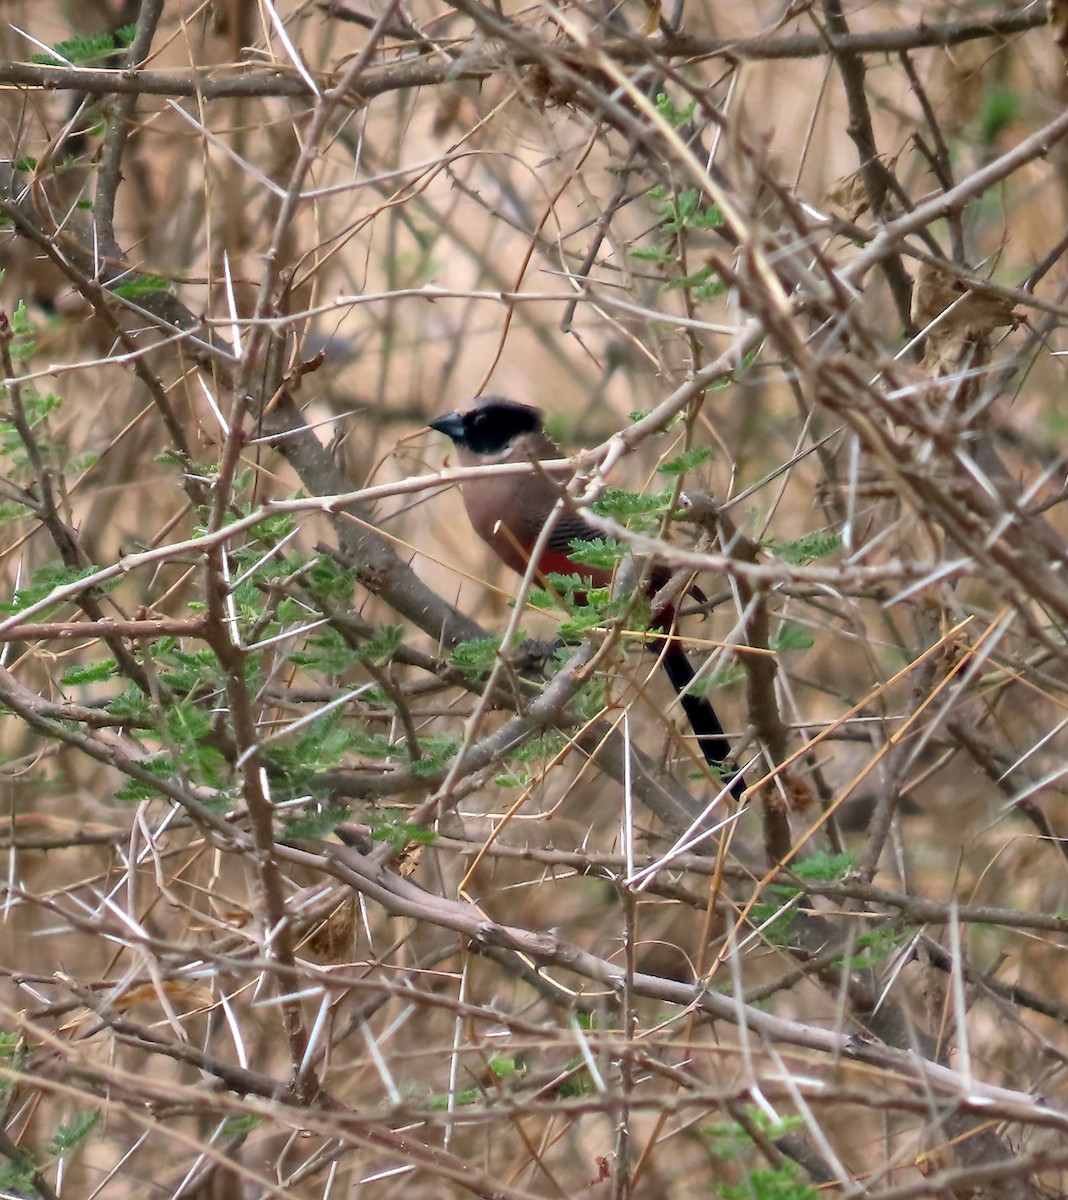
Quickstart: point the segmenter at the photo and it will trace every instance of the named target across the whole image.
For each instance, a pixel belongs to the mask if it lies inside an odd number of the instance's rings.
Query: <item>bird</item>
[[[515,572],[525,574],[543,526],[555,510],[554,523],[534,569],[538,584],[545,587],[549,574],[579,575],[596,588],[611,586],[613,571],[575,562],[571,542],[597,539],[601,533],[576,511],[558,507],[563,488],[546,471],[527,474],[489,474],[463,479],[461,492],[468,518],[476,534]],[[560,459],[565,455],[546,431],[542,409],[498,396],[485,396],[466,409],[446,413],[429,422],[429,427],[449,438],[456,447],[459,465],[466,467]],[[696,676],[681,642],[675,637],[676,605],[669,601],[653,611],[650,631],[661,636],[650,642],[680,701],[705,761],[726,780],[735,799],[740,799],[747,785],[732,759],[729,741],[710,700],[689,690]],[[643,573],[645,590],[652,598],[666,585],[672,574],[666,565],[653,561]]]

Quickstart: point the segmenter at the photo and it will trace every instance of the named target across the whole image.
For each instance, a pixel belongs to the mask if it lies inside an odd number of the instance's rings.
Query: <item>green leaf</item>
[[[381,628],[372,639],[359,649],[359,654],[362,660],[370,661],[379,666],[385,665],[393,656],[403,641],[404,628],[400,625],[386,625]]]
[[[720,227],[723,223],[723,214],[714,203],[703,203],[705,198],[702,192],[696,188],[684,189],[673,195],[658,196],[660,214],[663,219],[660,227],[661,233],[674,234],[688,228],[709,229]]]
[[[67,1154],[79,1146],[98,1123],[102,1115],[100,1109],[89,1109],[77,1115],[70,1124],[60,1126],[47,1144],[47,1151],[54,1155]]]
[[[591,610],[601,611],[611,600],[611,589],[594,587],[591,579],[578,573],[567,574],[549,573],[546,577],[546,588],[532,588],[528,594],[528,605],[533,608],[548,610],[561,607],[570,614],[584,613],[588,615]]]
[[[335,708],[306,725],[284,744],[272,743],[270,750],[270,761],[275,772],[284,778],[285,786],[275,786],[276,799],[282,800],[287,791],[292,797],[307,793],[316,774],[337,767],[351,753],[368,753],[377,758],[396,756],[401,751],[392,745],[386,735],[369,735],[339,709]]]
[[[34,1178],[37,1170],[31,1160],[24,1156],[19,1157],[10,1161],[0,1161],[0,1190],[9,1193],[15,1193],[20,1196],[35,1196],[39,1194],[34,1185]]]
[[[774,901],[755,903],[750,910],[750,920],[754,926],[761,927],[761,935],[772,945],[785,945],[789,931],[797,919],[797,908],[784,906],[784,902]]]
[[[532,586],[527,595],[527,604],[529,608],[544,610],[550,610],[555,608],[559,602],[557,596],[548,590]]]
[[[678,109],[666,93],[661,92],[656,95],[656,108],[659,115],[675,128],[679,128],[692,120],[697,104],[697,100],[691,100],[684,109]]]
[[[450,657],[450,664],[471,680],[481,679],[491,671],[496,661],[502,642],[501,638],[489,636],[461,642],[454,647]]]
[[[806,650],[812,647],[815,643],[814,639],[800,624],[785,619],[781,625],[771,647],[775,652],[780,653],[791,651]]]
[[[745,679],[745,671],[738,663],[729,663],[719,669],[702,677],[691,684],[689,690],[693,695],[704,696],[712,692],[737,684]]]
[[[1021,95],[1011,87],[995,86],[988,89],[983,96],[982,106],[979,115],[980,139],[984,146],[994,142],[1019,115],[1022,105]]]
[[[612,538],[594,538],[592,539],[572,539],[569,544],[572,552],[569,557],[578,564],[597,570],[612,570],[628,553],[627,544]]]
[[[714,452],[711,447],[701,446],[696,446],[684,452],[676,458],[658,467],[658,471],[663,474],[678,476],[693,470],[702,465],[713,457]]]
[[[174,691],[181,694],[189,693],[201,688],[213,688],[221,679],[221,672],[217,658],[212,650],[202,646],[190,654],[180,649],[175,639],[163,639],[157,644],[153,655],[162,680]]]
[[[606,683],[604,679],[595,678],[584,684],[575,698],[574,705],[576,711],[583,720],[588,720],[599,715],[604,711],[606,704]]]
[[[59,394],[52,392],[34,399],[27,411],[32,417],[33,425],[39,424],[55,411],[59,409],[63,401]]]
[[[112,677],[117,667],[115,660],[107,659],[98,663],[81,666],[71,666],[63,675],[60,680],[61,686],[76,686],[91,683],[102,682]]]
[[[92,451],[88,451],[78,456],[71,459],[68,465],[71,471],[81,474],[93,467],[99,460],[99,454]]]
[[[728,388],[743,377],[752,365],[760,351],[760,347],[756,347],[744,355],[742,361],[732,372],[723,378],[709,385],[709,392]]]
[[[148,782],[133,778],[129,778],[124,785],[115,791],[114,796],[116,800],[127,802],[139,802],[146,799],[157,799],[162,793]],[[152,758],[139,761],[137,765],[144,771],[163,780],[170,779],[174,774],[174,765],[168,755],[161,754]]]
[[[309,812],[286,821],[283,826],[283,833],[286,838],[307,840],[322,839],[327,837],[350,816],[350,809],[343,805],[325,807],[315,812]]]
[[[892,955],[914,935],[911,929],[903,929],[884,928],[870,931],[857,938],[857,946],[860,952],[854,952],[847,961],[841,961],[834,966],[844,966],[850,971],[865,969],[879,965]]]
[[[163,714],[164,723],[169,737],[182,753],[183,758],[199,740],[210,735],[212,731],[213,717],[207,709],[190,702],[183,701],[168,707]]]
[[[510,756],[513,761],[522,762],[530,762],[536,759],[540,760],[553,758],[567,745],[569,740],[565,734],[557,730],[552,730],[532,738],[514,751]]]
[[[54,52],[31,55],[31,62],[40,65],[49,66],[62,65],[66,62],[75,65],[84,65],[93,61],[114,56],[120,52],[111,33],[101,33],[71,39],[55,44]]]
[[[290,656],[291,661],[314,668],[328,675],[342,675],[355,663],[362,660],[359,649],[350,646],[340,631],[330,626],[319,629],[307,639],[308,649],[300,655],[294,654]]]
[[[525,1073],[525,1068],[514,1058],[505,1058],[493,1054],[488,1065],[496,1079],[508,1079]]]
[[[451,1107],[465,1107],[476,1103],[482,1096],[481,1090],[475,1087],[458,1091],[452,1094]],[[447,1111],[450,1107],[450,1096],[434,1096],[428,1102],[428,1108],[432,1111]]]
[[[404,821],[396,817],[391,816],[372,820],[372,841],[387,842],[399,853],[409,845],[432,845],[436,839],[435,832],[423,826]]]
[[[691,295],[694,300],[706,302],[714,300],[723,296],[727,290],[727,285],[722,279],[715,277],[707,282],[693,286],[691,290]]]
[[[520,787],[526,787],[530,783],[531,777],[528,772],[520,771],[518,772],[510,771],[506,774],[500,774],[494,777],[494,782],[497,787],[510,789]]]
[[[606,621],[600,606],[583,607],[579,606],[567,620],[562,621],[559,627],[559,634],[565,641],[574,642],[580,641],[589,633],[602,627]]]
[[[264,1119],[260,1114],[246,1114],[241,1116],[230,1117],[224,1122],[221,1132],[221,1137],[225,1139],[247,1135],[261,1125]]]
[[[327,554],[321,554],[308,568],[305,574],[308,589],[315,597],[346,601],[350,600],[358,573],[353,569],[343,568]]]
[[[599,515],[624,522],[636,518],[666,513],[671,502],[671,491],[637,493],[621,489],[606,489],[591,506],[592,510]]]
[[[449,734],[439,734],[419,739],[419,745],[422,755],[417,761],[411,762],[410,767],[413,773],[423,776],[436,774],[459,750],[462,744],[462,738]]]
[[[136,723],[141,723],[147,718],[151,701],[141,690],[135,687],[130,688],[109,700],[106,706],[106,711],[117,720],[124,721],[132,720]]]
[[[771,541],[766,543],[770,549],[786,562],[796,565],[825,557],[841,548],[841,536],[833,531],[823,530],[813,532],[795,540],[784,542]]]
[[[280,600],[276,609],[277,618],[281,625],[291,625],[307,618],[310,610],[292,597],[286,596]]]
[[[820,851],[810,857],[791,865],[792,873],[800,878],[815,882],[833,882],[839,880],[851,870],[855,858],[851,853],[831,854],[824,851]]]
[[[38,603],[56,589],[73,584],[97,572],[99,567],[91,565],[73,571],[65,568],[62,563],[54,561],[39,568],[25,585],[17,590],[11,601],[0,602],[0,611],[13,614],[18,613]]]
[[[714,276],[713,268],[705,266],[697,271],[670,281],[663,286],[665,291],[689,290],[703,286]]]
[[[712,1142],[712,1151],[717,1157],[733,1159],[746,1150],[752,1148],[752,1139],[740,1123],[732,1121],[709,1127],[702,1127],[700,1132]],[[762,1109],[749,1104],[745,1110],[748,1119],[770,1140],[776,1140],[804,1126],[801,1117],[788,1116],[778,1121],[771,1119]]]
[[[159,799],[162,794],[158,788],[154,788],[139,780],[130,780],[116,790],[113,794],[114,800],[126,803],[141,803],[142,801]]]
[[[145,275],[125,280],[112,288],[113,294],[121,298],[133,300],[145,295],[163,292],[169,292],[171,288],[170,282],[161,276],[149,275]]]
[[[549,413],[545,415],[544,424],[546,432],[553,441],[562,444],[567,441],[570,430],[569,422],[566,416],[560,413]]]
[[[703,229],[716,229],[722,227],[724,220],[722,212],[715,203],[709,203],[692,214],[690,223],[693,227]]]
[[[596,1090],[588,1068],[583,1066],[567,1077],[556,1089],[556,1094],[561,1098],[575,1098],[592,1093]]]
[[[387,734],[382,733],[372,734],[364,729],[356,728],[351,731],[349,736],[352,750],[368,758],[379,759],[395,758],[399,756],[406,757],[402,747],[393,742]]]
[[[21,337],[28,336],[35,332],[35,327],[28,314],[26,305],[24,300],[20,299],[12,312],[11,319],[11,329],[14,334]]]
[[[611,589],[606,587],[593,587],[591,578],[577,573],[567,574],[549,573],[545,581],[559,594],[568,600],[573,601],[577,595],[582,597],[581,606],[586,607],[603,606],[611,600]]]
[[[654,246],[648,247],[632,247],[629,252],[632,258],[641,261],[651,262],[660,265],[674,265],[678,257],[676,253]]]

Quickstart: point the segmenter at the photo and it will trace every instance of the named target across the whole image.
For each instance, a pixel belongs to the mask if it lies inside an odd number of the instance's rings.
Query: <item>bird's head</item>
[[[517,440],[528,435],[538,435],[544,432],[542,411],[538,408],[498,397],[486,397],[465,411],[454,411],[443,415],[428,423],[429,427],[448,436],[459,448],[478,456],[498,457],[509,451]]]

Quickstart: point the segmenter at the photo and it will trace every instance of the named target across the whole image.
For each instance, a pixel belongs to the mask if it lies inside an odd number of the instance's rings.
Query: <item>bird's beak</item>
[[[429,422],[429,427],[444,434],[455,442],[462,441],[464,436],[464,422],[462,416],[457,410],[443,415]]]

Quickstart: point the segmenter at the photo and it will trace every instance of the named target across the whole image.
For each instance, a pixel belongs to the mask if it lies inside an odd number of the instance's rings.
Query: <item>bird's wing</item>
[[[572,540],[592,540],[601,536],[598,531],[577,513],[565,510],[557,518],[550,533],[549,548],[555,551],[566,553],[570,550]]]

